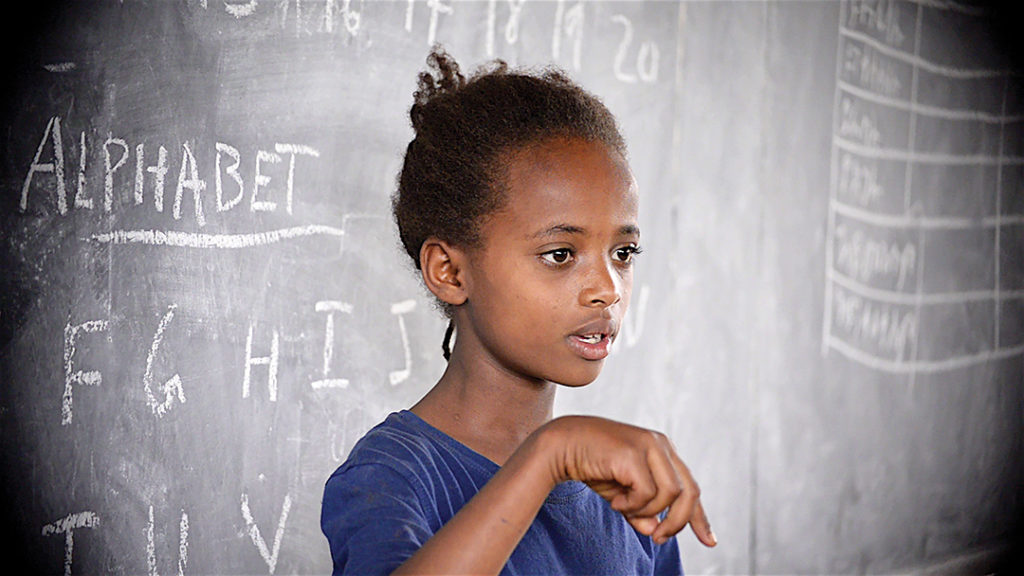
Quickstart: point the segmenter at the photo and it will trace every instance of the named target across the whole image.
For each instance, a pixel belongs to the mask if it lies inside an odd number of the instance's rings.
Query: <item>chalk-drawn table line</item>
[[[947,371],[1024,354],[1024,345],[1000,347],[1001,309],[1003,302],[1024,299],[1024,289],[1001,287],[1001,229],[1024,224],[1024,214],[1002,214],[1003,168],[1024,165],[1024,157],[1005,154],[1004,143],[1008,124],[1024,122],[1024,114],[1007,114],[1006,99],[1010,78],[1020,74],[1012,70],[959,67],[941,64],[921,55],[924,8],[950,10],[972,15],[986,14],[955,3],[923,1],[916,3],[912,53],[855,29],[853,8],[847,1],[841,6],[837,47],[836,76],[825,274],[825,301],[822,348],[823,354],[831,350],[862,365],[885,372],[910,375]],[[840,271],[836,259],[837,217],[841,216],[875,228],[917,232],[916,280],[913,292],[875,287]],[[953,232],[963,230],[994,230],[994,285],[990,288],[943,292],[928,292],[924,284],[924,232]],[[950,169],[959,166],[996,168],[995,214],[985,216],[923,215],[911,201],[914,167],[929,166]],[[951,349],[947,358],[920,358],[919,325],[921,312],[931,306],[966,304],[971,302],[992,303],[994,340],[990,349],[967,353]],[[905,163],[902,213],[883,213],[839,200],[838,164],[842,153],[869,160]],[[999,127],[999,145],[997,153],[954,153],[916,150],[917,119],[921,118],[974,122]],[[947,107],[919,103],[919,77],[923,72],[956,81],[1000,79],[1004,90],[999,112]],[[849,139],[839,121],[841,108],[846,114],[850,95],[868,104],[905,113],[909,121],[906,147],[886,147],[876,136],[863,143]],[[898,81],[876,81],[862,75],[864,88],[844,78],[844,73],[871,63],[876,57],[911,66],[909,97],[904,98]],[[858,346],[864,338],[896,354],[887,356]],[[875,52],[870,62],[858,43]],[[898,306],[911,308],[911,312],[899,312]]]
[[[1024,354],[1024,345],[998,348],[936,360],[922,360],[904,361],[886,358],[862,350],[830,334],[826,336],[826,345],[851,360],[868,367],[882,371],[898,374],[931,373],[942,372],[963,368],[992,361],[1005,359]]]
[[[921,70],[951,79],[959,79],[963,80],[993,78],[1008,76],[1016,76],[1021,73],[1010,69],[988,69],[960,68],[936,63],[918,55],[914,55],[898,48],[893,47],[864,33],[849,29],[841,25],[840,30],[840,37],[861,42],[868,45],[882,54],[893,58]]]
[[[898,214],[887,214],[863,209],[834,198],[830,203],[830,209],[836,213],[877,227],[910,229],[917,230],[959,230],[982,229],[1024,225],[1024,214],[1008,214],[979,217],[933,216]]]
[[[927,117],[958,121],[976,121],[984,123],[993,124],[1024,122],[1024,114],[1012,115],[997,114],[980,110],[967,108],[949,108],[924,104],[903,99],[883,95],[851,84],[843,80],[837,80],[838,86],[841,91],[866,101],[902,111],[913,113]]]
[[[957,154],[929,152],[868,145],[854,142],[837,135],[833,135],[833,144],[842,150],[865,158],[900,161],[921,164],[933,164],[953,166],[987,166],[1000,165],[1007,166],[1024,165],[1024,156],[1005,156],[985,154]]]
[[[990,289],[927,293],[908,292],[872,287],[864,284],[833,268],[825,271],[827,279],[860,296],[885,303],[903,305],[936,305],[1014,299],[1024,299],[1024,289],[1012,290],[1004,290]]]
[[[966,14],[976,16],[980,16],[992,13],[987,7],[967,4],[953,0],[905,0],[909,3],[921,6]]]

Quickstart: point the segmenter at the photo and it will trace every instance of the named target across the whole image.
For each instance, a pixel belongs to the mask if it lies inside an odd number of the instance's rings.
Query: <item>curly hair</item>
[[[432,236],[454,245],[470,247],[479,246],[481,219],[511,202],[506,184],[511,152],[555,138],[570,138],[601,142],[625,156],[626,146],[614,117],[601,101],[553,67],[535,73],[511,70],[503,60],[494,60],[466,80],[455,60],[437,45],[427,57],[429,71],[420,72],[410,116],[415,135],[406,150],[397,189],[392,198],[392,208],[403,246],[418,270],[421,245]]]

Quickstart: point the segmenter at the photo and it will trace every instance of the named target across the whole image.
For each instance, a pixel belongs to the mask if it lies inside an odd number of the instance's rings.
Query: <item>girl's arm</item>
[[[699,500],[699,488],[667,438],[659,433],[597,417],[571,416],[556,419],[541,427],[526,440],[498,472],[462,509],[393,574],[453,573],[498,574],[530,525],[549,493],[558,483],[569,480],[583,481],[609,502],[635,528],[661,544],[690,523],[700,542],[713,547],[716,541]],[[657,516],[667,508],[664,520]]]

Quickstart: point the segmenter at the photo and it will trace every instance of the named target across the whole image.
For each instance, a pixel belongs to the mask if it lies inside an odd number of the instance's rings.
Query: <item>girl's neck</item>
[[[528,380],[508,372],[480,359],[456,343],[446,370],[438,382],[411,410],[430,424],[477,452],[502,465],[528,436],[551,418],[556,385],[545,381]]]

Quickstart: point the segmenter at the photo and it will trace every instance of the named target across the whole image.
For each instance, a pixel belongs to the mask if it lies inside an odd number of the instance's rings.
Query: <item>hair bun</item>
[[[439,44],[435,44],[426,59],[428,70],[418,74],[418,88],[414,95],[414,103],[410,111],[410,117],[414,128],[418,130],[422,116],[422,109],[432,100],[442,95],[455,93],[466,85],[466,80],[456,60]]]

